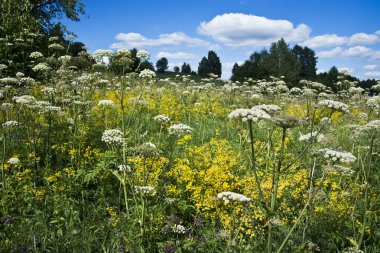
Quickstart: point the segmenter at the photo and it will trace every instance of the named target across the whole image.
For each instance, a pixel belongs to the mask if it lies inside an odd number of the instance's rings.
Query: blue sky
[[[77,40],[85,43],[91,52],[97,49],[137,48],[146,50],[151,53],[151,60],[154,64],[160,57],[167,57],[171,70],[173,66],[181,66],[183,62],[190,63],[193,70],[197,70],[199,61],[210,50],[214,50],[222,60],[224,78],[230,78],[232,65],[236,62],[242,63],[254,52],[270,47],[270,43],[284,37],[291,47],[295,44],[311,47],[318,55],[318,71],[327,71],[334,65],[340,69],[347,69],[354,76],[364,79],[371,78],[380,79],[380,0],[226,0],[190,0],[186,1],[162,0],[139,1],[131,0],[84,0],[87,15],[82,17],[80,22],[62,21],[69,29],[78,35]]]

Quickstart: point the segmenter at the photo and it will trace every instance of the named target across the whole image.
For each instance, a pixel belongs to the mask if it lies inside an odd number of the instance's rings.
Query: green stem
[[[3,189],[7,188],[6,187],[5,182],[5,175],[4,171],[5,167],[4,169],[6,150],[6,136],[7,135],[3,134],[3,150],[2,165],[2,177]]]
[[[267,210],[267,209],[261,187],[261,184],[257,174],[255,157],[254,142],[253,132],[252,125],[252,120],[250,120],[249,123],[249,127],[251,146],[251,152],[252,168],[255,179],[257,185],[260,201],[264,209]]]
[[[272,176],[272,183],[273,189],[271,198],[271,202],[270,215],[274,215],[276,208],[276,203],[278,191],[280,174],[281,170],[281,166],[283,161],[286,135],[286,128],[283,128],[281,144],[279,162],[278,160],[277,168],[274,168]],[[268,236],[267,252],[270,253],[272,252],[272,250],[273,228],[270,222],[268,224],[269,229]]]
[[[368,192],[370,172],[371,169],[372,159],[373,148],[375,136],[374,135],[371,139],[370,146],[369,155],[369,159],[367,171],[364,172],[365,187],[364,194],[364,210],[363,215],[362,230],[360,236],[360,238],[358,244],[357,249],[360,249],[364,239],[365,230],[367,222],[368,201],[368,196],[369,192]]]

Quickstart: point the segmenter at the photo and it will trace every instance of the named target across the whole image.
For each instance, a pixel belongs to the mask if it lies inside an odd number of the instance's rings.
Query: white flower
[[[154,117],[154,121],[155,121],[162,123],[168,123],[170,122],[170,118],[167,116],[163,114],[164,115],[158,115]]]
[[[142,78],[152,78],[156,77],[156,73],[155,72],[148,69],[146,69],[142,70],[139,74],[139,77]]]
[[[102,57],[105,56],[109,56],[114,52],[111,50],[105,50],[99,49],[94,51],[94,55]]]
[[[120,130],[116,129],[111,129],[109,130],[105,130],[103,133],[101,140],[107,144],[110,145],[121,145],[124,143],[125,139],[123,138],[123,134]]]
[[[366,132],[373,133],[377,133],[375,132],[380,131],[380,120],[374,120],[369,122],[365,125],[360,127],[360,130]]]
[[[98,103],[99,106],[113,106],[116,104],[111,100],[100,100]]]
[[[2,124],[2,126],[6,128],[9,128],[14,127],[19,125],[20,124],[16,121],[8,121]]]
[[[147,51],[143,50],[138,50],[136,54],[137,58],[138,58],[142,61],[145,61],[149,59],[150,58],[150,54]]]
[[[175,233],[180,234],[184,234],[186,232],[186,228],[183,226],[179,224],[174,224],[172,227],[172,231]]]
[[[150,186],[135,186],[135,189],[136,193],[140,193],[144,195],[148,195],[152,196],[156,195],[156,191],[154,187]]]
[[[130,166],[126,165],[118,165],[118,169],[120,172],[129,173],[131,172],[131,170]]]
[[[243,109],[239,108],[241,109],[237,109],[231,112],[228,116],[229,119],[239,119],[241,118],[243,122],[250,120],[255,122],[261,119],[269,119],[272,117],[263,110],[255,108],[249,109]]]
[[[257,105],[252,107],[252,109],[260,109],[268,113],[271,113],[276,112],[281,110],[281,108],[277,105],[270,104],[270,105],[263,104],[261,105]]]
[[[53,50],[61,51],[65,49],[63,46],[57,43],[52,43],[54,44],[50,44],[48,47],[48,49]]]
[[[51,68],[45,63],[40,63],[38,64],[32,68],[32,70],[38,72],[42,72],[49,71]]]
[[[8,162],[10,164],[11,164],[15,165],[20,163],[20,162],[19,158],[15,157],[13,157],[9,159]]]
[[[32,52],[29,57],[33,59],[43,58],[44,57],[42,53],[38,52]]]
[[[225,204],[229,204],[231,200],[232,201],[236,201],[247,202],[251,201],[251,199],[241,194],[240,194],[233,192],[221,192],[223,193],[219,193],[216,198],[219,199],[223,200]]]
[[[56,93],[56,89],[52,87],[45,87],[43,88],[42,88],[41,92],[45,94],[51,94],[49,95]]]
[[[333,110],[342,112],[347,113],[349,112],[349,106],[341,102],[336,101],[332,100],[322,100],[317,104],[323,106],[327,106],[329,108]]]
[[[324,157],[325,158],[333,161],[334,162],[351,163],[355,161],[356,161],[356,157],[350,153],[349,152],[341,151],[334,150],[325,148],[326,149],[320,149],[319,151]]]
[[[180,124],[175,124],[171,126],[168,128],[169,134],[180,135],[188,133],[190,133],[194,130],[191,127],[184,124],[178,123]]]
[[[141,145],[144,146],[154,149],[158,148],[156,146],[156,145],[151,142],[147,142]]]
[[[315,139],[317,134],[316,132],[312,132],[314,133],[310,133],[300,136],[299,141],[309,141],[311,139]],[[317,138],[317,142],[320,142],[325,139],[325,136],[323,134],[319,134]]]
[[[22,104],[30,104],[34,103],[35,99],[33,96],[27,95],[23,95],[21,96],[15,96],[11,99],[13,100],[17,103]]]

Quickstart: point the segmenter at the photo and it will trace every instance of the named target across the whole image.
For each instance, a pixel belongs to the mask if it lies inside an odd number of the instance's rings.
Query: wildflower
[[[17,72],[16,75],[17,78],[22,78],[26,75],[25,74],[21,72]]]
[[[344,253],[363,253],[365,252],[361,250],[354,247],[350,247],[345,249],[341,252]]]
[[[186,232],[186,228],[183,226],[179,224],[174,224],[172,227],[172,231],[177,234],[184,234]]]
[[[154,187],[150,186],[135,186],[135,189],[136,193],[139,193],[143,195],[148,195],[152,196],[156,195],[156,191]]]
[[[0,79],[0,84],[9,85],[14,85],[18,83],[18,79],[9,77],[5,77]]]
[[[373,120],[369,122],[366,125],[362,126],[359,128],[361,131],[375,134],[376,132],[380,131],[380,120]]]
[[[111,100],[100,100],[98,103],[99,106],[103,106],[105,107],[109,106],[113,106],[116,104]]]
[[[272,117],[272,122],[278,126],[284,128],[292,128],[298,126],[303,121],[300,119],[292,116],[286,115],[276,115]]]
[[[150,54],[147,51],[143,50],[138,50],[136,54],[137,58],[138,58],[142,61],[145,61],[149,59],[150,58]]]
[[[241,118],[243,122],[245,122],[249,120],[252,121],[256,122],[261,119],[269,119],[272,117],[264,111],[260,109],[254,108],[251,109],[237,109],[231,112],[228,116],[229,119],[235,119],[235,118],[239,119]]]
[[[155,72],[148,69],[146,69],[142,70],[139,74],[139,77],[142,78],[152,78],[156,77],[156,73]]]
[[[324,148],[326,149],[322,149],[318,150],[324,157],[325,158],[333,161],[334,162],[351,163],[355,161],[356,159],[356,157],[351,154],[352,153],[342,151],[338,151],[330,149]]]
[[[216,198],[218,199],[222,199],[223,200],[225,204],[229,204],[231,200],[232,201],[236,201],[247,202],[251,201],[251,199],[241,194],[240,194],[233,192],[221,192],[223,193],[219,193]]]
[[[320,101],[319,101],[318,105],[325,106],[326,106],[331,109],[335,111],[339,111],[341,112],[348,113],[349,111],[349,106],[341,102],[336,101],[332,100],[322,100]]]
[[[269,104],[271,105],[262,104],[264,105],[257,105],[253,107],[252,108],[252,109],[257,108],[255,109],[260,109],[270,114],[281,110],[281,108],[277,105]]]
[[[134,149],[136,153],[140,155],[145,157],[158,155],[161,152],[159,151],[161,150],[157,149],[156,145],[150,142],[146,142],[148,143],[144,143],[138,146]]]
[[[33,59],[43,58],[44,57],[42,53],[38,52],[33,52],[28,56]]]
[[[61,51],[65,49],[63,46],[57,43],[52,43],[54,44],[50,44],[48,47],[48,49],[52,50]]]
[[[182,219],[175,215],[171,215],[169,216],[165,216],[165,220],[166,220],[175,224],[181,224],[183,222]]]
[[[319,134],[318,137],[316,132],[312,132],[314,133],[309,133],[305,135],[300,136],[299,141],[309,141],[309,140],[317,138],[316,142],[320,142],[325,139],[325,136],[323,134]]]
[[[45,94],[51,94],[49,95],[56,93],[56,89],[52,87],[45,87],[43,88],[42,88],[41,92]]]
[[[20,163],[20,162],[19,158],[15,157],[13,157],[9,159],[8,162],[10,164],[15,165]]]
[[[272,226],[277,227],[279,227],[283,225],[283,223],[280,219],[276,218],[273,218],[269,220],[269,222]]]
[[[8,121],[4,123],[1,125],[5,128],[10,128],[18,126],[20,124],[16,121]]]
[[[22,104],[30,104],[34,103],[35,99],[33,96],[27,95],[23,95],[21,96],[15,96],[11,99],[13,100],[17,103]]]
[[[118,170],[121,172],[126,173],[130,173],[131,171],[131,170],[130,166],[126,165],[118,165]]]
[[[45,63],[40,63],[38,64],[32,68],[33,71],[38,72],[45,72],[50,70],[51,68]]]
[[[125,140],[123,137],[123,133],[119,130],[115,129],[110,129],[112,130],[105,130],[103,133],[101,140],[107,144],[110,145],[121,145],[123,144]]]
[[[163,114],[162,115],[158,115],[154,117],[154,121],[156,121],[162,123],[168,123],[170,122],[170,118],[167,116]]]
[[[190,133],[194,130],[191,127],[184,124],[178,123],[180,124],[176,124],[172,125],[168,128],[169,134],[178,135],[182,135],[188,133]]]

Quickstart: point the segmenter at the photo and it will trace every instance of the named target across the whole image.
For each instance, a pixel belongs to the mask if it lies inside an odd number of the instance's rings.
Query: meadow
[[[36,78],[28,77],[20,71],[15,77],[1,76],[1,125],[0,252],[380,252],[380,137],[380,98],[358,87],[341,75],[337,84],[338,93],[334,93],[321,83],[302,80],[297,87],[289,89],[281,76],[265,80],[250,80],[234,82],[211,78],[194,81],[190,76],[178,75],[172,78],[159,78],[151,70],[114,74],[102,61],[104,53],[97,51],[98,62],[86,71],[71,67],[71,57],[54,54],[47,60],[36,52],[29,56]],[[121,67],[128,65],[128,53],[125,49],[117,58]],[[139,52],[139,58],[149,57],[148,52]],[[380,82],[372,92],[380,91]]]

